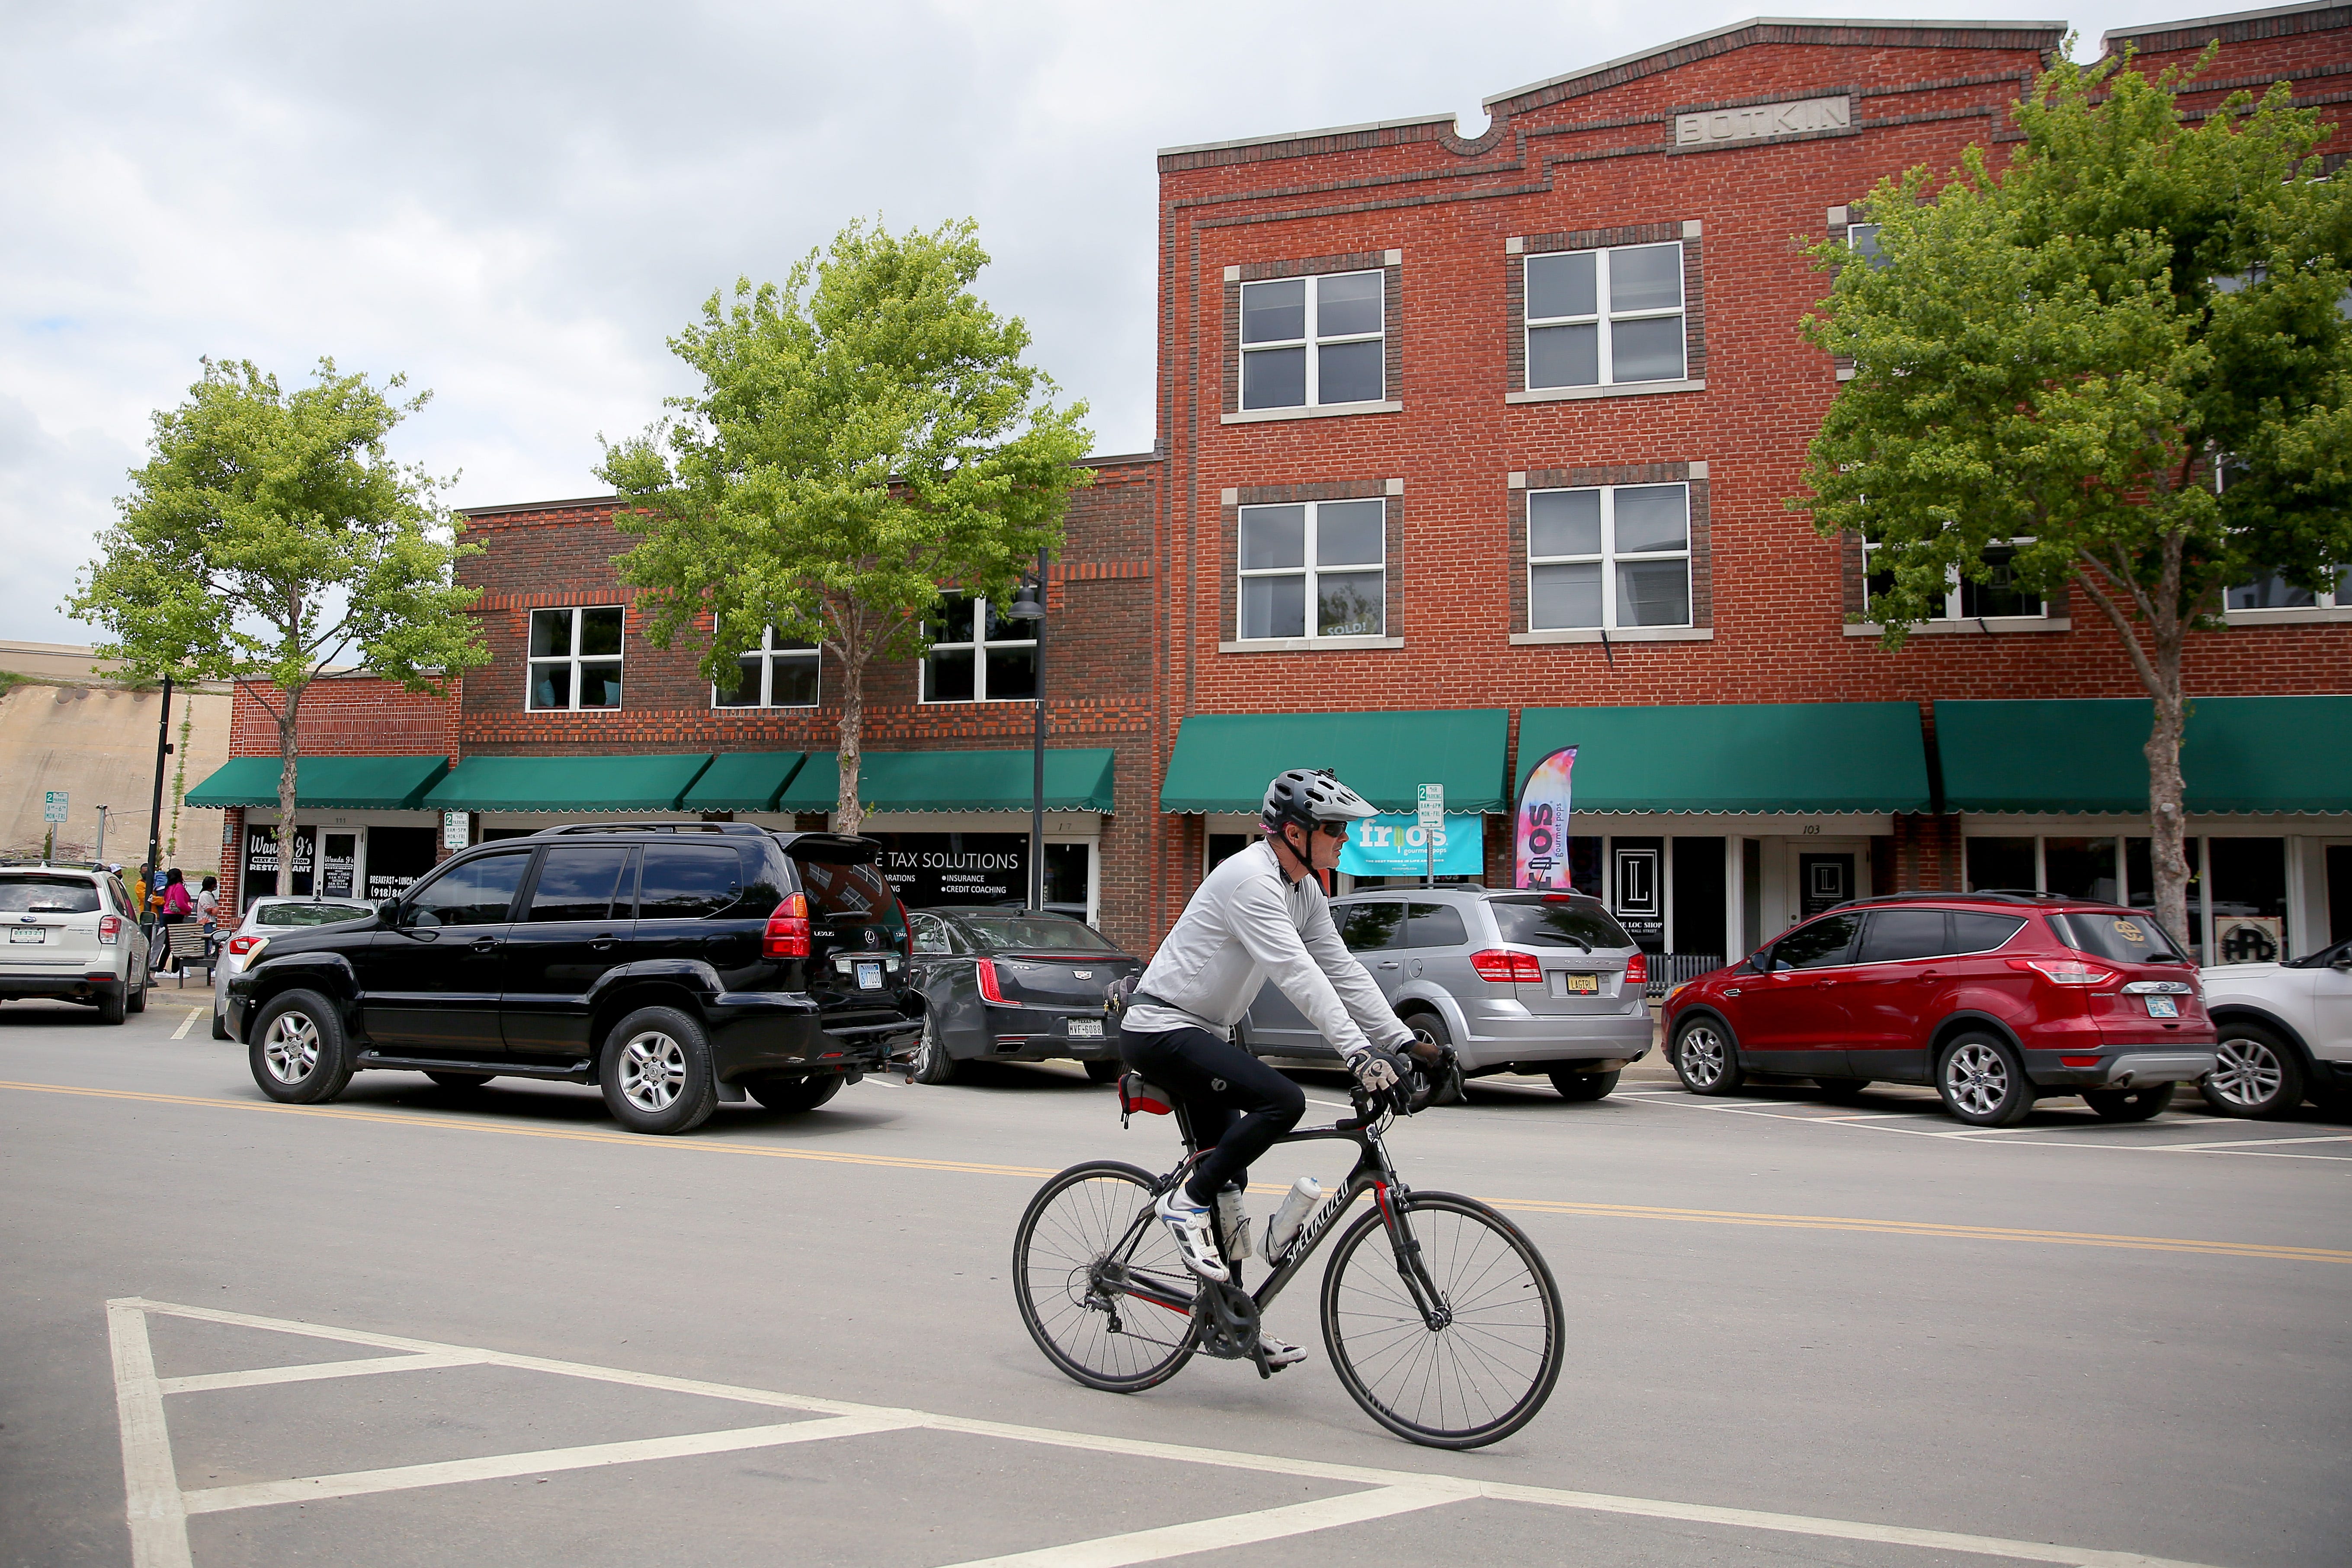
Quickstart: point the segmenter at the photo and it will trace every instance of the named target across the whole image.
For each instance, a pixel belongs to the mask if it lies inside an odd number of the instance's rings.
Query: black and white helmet
[[[1318,822],[1359,820],[1377,816],[1377,809],[1336,778],[1329,770],[1290,769],[1277,775],[1268,785],[1262,809],[1262,820],[1267,831],[1278,834],[1284,822],[1297,822],[1312,832]]]

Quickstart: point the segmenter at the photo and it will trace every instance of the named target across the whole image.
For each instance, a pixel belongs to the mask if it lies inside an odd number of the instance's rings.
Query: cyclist
[[[1190,1178],[1160,1199],[1156,1207],[1192,1270],[1213,1281],[1229,1278],[1211,1229],[1211,1205],[1218,1205],[1230,1245],[1243,1252],[1241,1198],[1250,1163],[1298,1121],[1306,1102],[1297,1086],[1232,1042],[1233,1026],[1269,978],[1344,1058],[1360,1088],[1376,1094],[1392,1090],[1406,1072],[1401,1054],[1414,1039],[1363,967],[1340,942],[1318,873],[1335,868],[1350,823],[1377,815],[1374,808],[1327,771],[1292,769],[1273,779],[1263,800],[1263,838],[1223,862],[1204,879],[1137,984],[1121,1022],[1120,1054],[1126,1064],[1184,1100],[1204,1152]],[[1305,1352],[1261,1335],[1272,1365],[1303,1360]]]

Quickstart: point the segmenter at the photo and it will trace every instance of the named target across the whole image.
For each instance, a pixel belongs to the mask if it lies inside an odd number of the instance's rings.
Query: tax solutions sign
[[[1384,814],[1355,823],[1339,861],[1339,870],[1356,877],[1421,877],[1429,867],[1430,839],[1414,813]],[[1483,870],[1483,818],[1479,814],[1447,813],[1436,833],[1434,875],[1479,877]]]

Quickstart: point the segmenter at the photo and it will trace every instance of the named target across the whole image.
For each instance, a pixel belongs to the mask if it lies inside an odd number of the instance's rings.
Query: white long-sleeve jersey
[[[1293,880],[1285,873],[1270,843],[1263,838],[1218,865],[1201,884],[1139,981],[1138,989],[1155,1000],[1134,1003],[1121,1026],[1141,1033],[1191,1026],[1226,1036],[1269,979],[1334,1047],[1351,1058],[1376,1043],[1402,1050],[1413,1039],[1360,962],[1341,943],[1318,878]]]

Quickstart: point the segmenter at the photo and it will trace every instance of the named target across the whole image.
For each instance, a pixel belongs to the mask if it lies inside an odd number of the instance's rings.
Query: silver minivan
[[[1504,1073],[1545,1074],[1567,1100],[1597,1100],[1613,1089],[1622,1067],[1647,1053],[1652,1038],[1644,955],[1598,900],[1584,895],[1448,887],[1367,889],[1333,900],[1333,914],[1342,938],[1407,1024],[1455,1049],[1465,1078]],[[1262,1057],[1329,1062],[1336,1054],[1276,986],[1268,984],[1253,1002],[1240,1025],[1244,1047]]]

